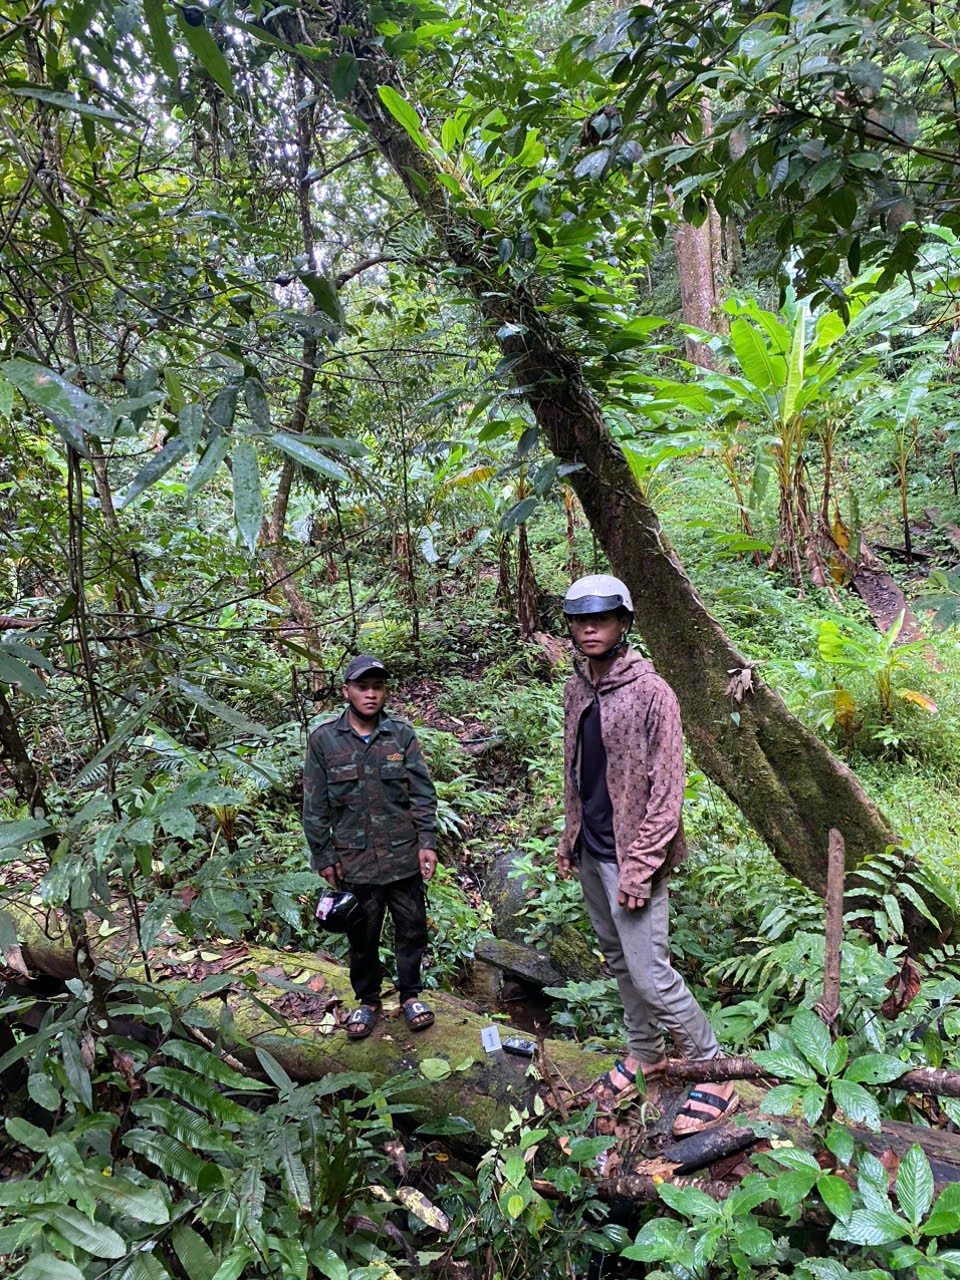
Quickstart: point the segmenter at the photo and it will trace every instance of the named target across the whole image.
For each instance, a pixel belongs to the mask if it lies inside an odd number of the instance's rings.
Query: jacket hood
[[[631,684],[657,672],[651,661],[643,657],[636,649],[629,647],[626,652],[617,657],[609,669],[603,676],[596,687],[598,692],[604,692]],[[578,674],[593,688],[589,673],[589,661],[584,659],[577,659],[574,664]]]

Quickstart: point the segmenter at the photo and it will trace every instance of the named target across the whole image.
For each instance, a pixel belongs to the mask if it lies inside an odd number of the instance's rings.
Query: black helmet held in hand
[[[321,927],[333,932],[345,933],[363,921],[363,911],[357,899],[351,892],[331,889],[325,891],[320,898],[315,911],[316,918]]]

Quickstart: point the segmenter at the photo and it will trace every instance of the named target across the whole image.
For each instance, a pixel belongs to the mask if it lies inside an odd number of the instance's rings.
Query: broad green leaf
[[[349,1280],[349,1271],[342,1259],[331,1249],[320,1245],[309,1250],[308,1256],[311,1263],[327,1280]]]
[[[393,88],[387,85],[382,85],[377,88],[379,97],[390,113],[405,130],[409,136],[419,143],[423,142],[421,123],[419,116],[413,106]]]
[[[60,1038],[60,1042],[66,1078],[77,1099],[89,1110],[93,1110],[92,1086],[89,1072],[82,1059],[79,1045],[69,1030],[65,1031]]]
[[[428,1080],[436,1081],[444,1079],[451,1074],[451,1067],[447,1060],[439,1058],[427,1058],[420,1063],[421,1074]]]
[[[296,461],[331,480],[338,481],[346,481],[349,477],[343,468],[295,435],[276,431],[273,435],[264,438],[267,443],[274,445]]]
[[[181,1039],[172,1039],[164,1043],[163,1050],[165,1056],[174,1058],[201,1076],[218,1082],[236,1089],[253,1092],[266,1090],[270,1087],[264,1083],[243,1074],[227,1064],[216,1054],[200,1046]],[[194,798],[191,803],[212,803],[208,800],[199,800]],[[201,791],[191,793],[194,797],[198,796],[203,797],[205,793]]]
[[[793,1169],[777,1178],[775,1186],[776,1197],[785,1213],[807,1198],[818,1177],[817,1171],[810,1169]]]
[[[111,1273],[111,1280],[170,1280],[170,1273],[161,1261],[151,1252],[142,1251],[137,1253],[117,1273]]]
[[[168,1176],[183,1184],[192,1191],[197,1190],[207,1163],[170,1135],[135,1128],[124,1134],[121,1140],[128,1149],[142,1156]]]
[[[805,325],[806,311],[802,305],[797,310],[794,326],[793,339],[788,364],[788,372],[783,394],[780,423],[784,426],[789,423],[795,412],[797,400],[803,383],[804,371],[805,336]]]
[[[688,1218],[708,1221],[718,1218],[723,1211],[716,1200],[696,1188],[678,1187],[669,1183],[665,1183],[658,1188],[660,1197],[670,1208]]]
[[[247,1264],[254,1256],[253,1250],[245,1245],[239,1245],[234,1247],[215,1272],[211,1280],[237,1280],[241,1275],[245,1275]],[[343,1280],[348,1280],[345,1270]]]
[[[169,1091],[198,1110],[219,1121],[242,1126],[253,1118],[250,1111],[222,1094],[213,1082],[201,1079],[189,1072],[177,1068],[156,1066],[151,1068],[145,1075],[149,1082]]]
[[[960,1231],[960,1183],[953,1182],[947,1185],[938,1197],[926,1221],[921,1228],[922,1235],[951,1235]]]
[[[336,101],[342,101],[348,97],[356,85],[359,78],[359,64],[355,55],[349,52],[344,52],[338,57],[330,78],[330,87]]]
[[[827,1095],[825,1089],[817,1083],[812,1083],[804,1089],[801,1106],[804,1119],[809,1126],[813,1126],[818,1122],[826,1104]]]
[[[229,451],[231,440],[226,436],[220,435],[213,439],[208,445],[203,454],[193,469],[186,483],[185,492],[188,499],[193,497],[204,486],[217,470]]]
[[[801,1008],[795,1014],[790,1026],[790,1038],[811,1065],[820,1073],[827,1074],[827,1057],[831,1044],[829,1033],[825,1025],[811,1009]]]
[[[174,1250],[189,1280],[212,1280],[218,1266],[217,1259],[201,1236],[191,1227],[181,1222],[174,1225],[171,1235]]]
[[[253,422],[260,431],[269,432],[271,427],[269,404],[264,385],[260,378],[254,377],[246,377],[244,384],[244,395],[248,411]]]
[[[109,437],[112,431],[112,415],[104,404],[50,369],[21,359],[13,359],[0,366],[0,371],[25,397],[44,411],[68,445],[82,456],[89,457],[86,441],[87,432],[99,437]]]
[[[35,1152],[42,1153],[49,1149],[52,1139],[46,1131],[20,1117],[7,1117],[4,1123],[7,1132],[14,1142]]]
[[[256,737],[266,738],[270,736],[267,727],[250,720],[226,704],[214,698],[199,687],[186,680],[172,678],[169,683],[183,692],[188,698],[207,711],[246,734]]]
[[[47,689],[40,677],[28,665],[0,646],[0,684],[18,687],[25,693],[33,697],[42,698],[47,697]]]
[[[147,461],[116,503],[118,510],[126,507],[145,490],[159,479],[190,452],[192,447],[190,440],[178,435],[167,441],[161,450]]]
[[[299,1213],[308,1213],[312,1206],[309,1182],[304,1165],[300,1149],[299,1126],[294,1123],[288,1123],[281,1131],[279,1137],[279,1164],[282,1178],[288,1195],[296,1206]]]
[[[243,542],[251,553],[255,551],[263,517],[263,507],[257,451],[253,441],[241,440],[234,444],[232,455],[233,494],[235,520]]]
[[[895,1181],[896,1197],[902,1211],[913,1225],[917,1226],[926,1215],[933,1201],[934,1189],[934,1181],[929,1161],[919,1144],[914,1144],[900,1160]]]
[[[833,1081],[831,1089],[834,1100],[848,1118],[855,1123],[863,1123],[876,1132],[880,1129],[880,1111],[877,1102],[861,1085],[843,1080]]]
[[[759,1050],[752,1056],[770,1074],[782,1080],[814,1081],[816,1077],[813,1070],[804,1059],[786,1049]]]
[[[257,1058],[263,1069],[277,1087],[282,1097],[288,1097],[292,1094],[296,1087],[293,1082],[279,1062],[265,1049],[257,1047],[255,1051]],[[297,922],[299,924],[299,912]]]
[[[19,86],[8,90],[17,96],[32,98],[58,111],[72,113],[108,123],[119,123],[128,122],[125,117],[114,111],[77,99],[73,94],[58,92],[34,86]]]
[[[9,381],[5,378],[0,377],[0,418],[9,419],[13,408],[14,390]]]
[[[871,1209],[859,1209],[854,1211],[846,1222],[836,1222],[829,1235],[830,1240],[841,1240],[867,1246],[889,1243],[902,1238],[909,1233],[909,1227],[906,1221],[890,1211]]]
[[[97,1258],[113,1259],[122,1257],[129,1251],[122,1237],[110,1227],[97,1221],[92,1221],[74,1208],[63,1203],[43,1207],[36,1213],[70,1243]]]
[[[158,65],[175,84],[178,79],[179,69],[167,24],[163,0],[143,0],[143,9],[155,57]]]
[[[156,1129],[161,1129],[187,1146],[190,1150],[211,1151],[235,1151],[236,1147],[229,1134],[220,1126],[214,1125],[181,1103],[167,1098],[153,1098],[133,1104],[133,1112],[142,1123]]]
[[[300,278],[311,294],[316,308],[331,319],[339,329],[345,324],[345,316],[335,280],[312,271],[301,271]]]
[[[853,1192],[846,1180],[836,1175],[824,1175],[817,1179],[816,1185],[821,1198],[834,1217],[844,1221],[848,1219],[853,1207]]]
[[[776,1087],[767,1092],[761,1101],[759,1108],[760,1114],[777,1115],[788,1115],[800,1107],[802,1101],[803,1091],[799,1086],[785,1084]]]
[[[47,1074],[41,1069],[34,1069],[28,1077],[27,1090],[30,1097],[37,1105],[50,1112],[56,1111],[63,1102],[59,1090]]]
[[[847,1063],[849,1050],[846,1038],[841,1036],[831,1045],[827,1055],[826,1064],[827,1073],[832,1076],[840,1074]]]
[[[759,390],[766,391],[783,385],[786,379],[787,365],[780,353],[773,354],[754,326],[745,319],[740,317],[731,321],[729,338],[744,376]]]
[[[88,1171],[84,1181],[88,1190],[106,1205],[124,1214],[135,1221],[156,1225],[166,1224],[170,1219],[169,1210],[158,1183],[146,1187],[132,1182],[120,1176],[111,1176]]]
[[[19,1280],[84,1280],[83,1273],[72,1263],[50,1254],[41,1254],[30,1259],[19,1273]]]
[[[204,23],[195,26],[185,18],[183,9],[179,7],[177,11],[179,34],[194,55],[211,77],[224,91],[228,96],[233,96],[233,85],[230,67],[216,42]]]
[[[12,654],[27,663],[37,667],[50,674],[55,674],[56,668],[44,654],[31,645],[13,640],[9,636],[5,636],[0,642],[0,648]]]
[[[899,1078],[907,1068],[901,1060],[890,1055],[880,1054],[865,1054],[855,1059],[850,1065],[845,1074],[844,1079],[854,1083],[867,1083],[871,1084],[888,1083]]]

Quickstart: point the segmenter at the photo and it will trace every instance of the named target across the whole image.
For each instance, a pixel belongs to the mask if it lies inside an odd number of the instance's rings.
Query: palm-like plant
[[[803,591],[803,559],[815,585],[828,585],[827,558],[844,560],[847,551],[837,544],[829,519],[835,445],[839,427],[871,381],[870,373],[878,362],[872,339],[885,332],[880,348],[886,348],[886,332],[909,315],[915,304],[905,292],[897,291],[894,299],[885,294],[883,304],[869,292],[854,304],[848,319],[833,311],[812,315],[805,304],[789,298],[779,314],[764,310],[751,300],[727,303],[732,318],[728,335],[711,340],[727,370],[709,374],[700,385],[711,402],[713,414],[723,432],[748,424],[760,429],[760,446],[769,456],[778,485],[777,532],[769,563],[772,568],[786,562],[798,590]],[[823,492],[815,510],[809,498],[808,447],[815,438],[823,453]]]

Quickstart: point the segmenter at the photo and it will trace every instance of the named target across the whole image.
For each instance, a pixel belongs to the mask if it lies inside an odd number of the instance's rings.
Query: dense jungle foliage
[[[530,5],[487,2],[11,0],[0,17],[0,743],[0,1273],[30,1280],[355,1280],[413,1275],[480,1280],[648,1275],[672,1280],[960,1276],[960,1163],[931,1153],[960,1149],[960,1097],[918,1092],[900,1080],[909,1068],[960,1069],[960,496],[960,16],[946,0],[656,0]],[[259,964],[344,947],[318,930],[298,806],[306,734],[318,714],[340,705],[340,671],[353,653],[377,653],[393,673],[391,704],[415,722],[439,790],[441,867],[430,891],[429,989],[469,1002],[474,948],[497,928],[487,889],[494,863],[509,852],[524,889],[523,929],[534,947],[566,928],[592,946],[578,887],[554,873],[562,789],[562,686],[570,666],[559,602],[571,577],[614,566],[638,596],[637,635],[678,689],[691,751],[685,814],[692,855],[673,883],[673,954],[729,1054],[751,1055],[774,1085],[748,1118],[762,1146],[703,1190],[656,1171],[657,1102],[644,1099],[620,1170],[651,1169],[644,1195],[611,1197],[602,1177],[616,1142],[540,1096],[482,1132],[460,1115],[428,1108],[435,1084],[473,1065],[420,1053],[399,1075],[354,1069],[347,1050],[320,1078],[302,1078],[235,1021],[236,992],[287,1034],[324,981]],[[589,1055],[623,1047],[616,983],[599,971],[550,988],[538,1017]],[[830,813],[850,837],[839,1017],[829,1028],[813,1011],[823,989],[825,852]],[[70,934],[57,972],[26,964],[59,918]],[[338,1035],[334,1001],[310,1035]],[[154,972],[163,947],[178,964],[172,981]],[[892,1120],[906,1143],[877,1136]]]

